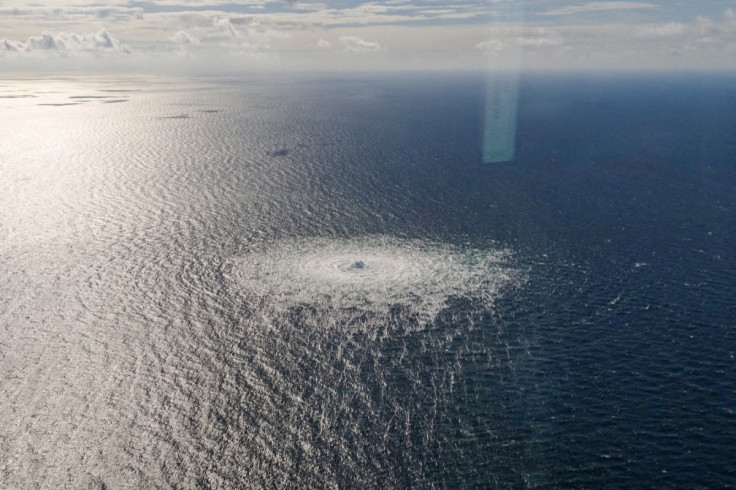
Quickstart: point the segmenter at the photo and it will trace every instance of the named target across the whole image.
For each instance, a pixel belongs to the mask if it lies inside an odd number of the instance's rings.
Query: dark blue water
[[[733,299],[736,261],[734,255],[734,141],[734,78],[673,76],[601,79],[528,81],[522,106],[519,167],[505,170],[511,174],[522,173],[520,190],[529,199],[527,219],[533,221],[513,236],[533,249],[537,239],[552,249],[558,264],[547,268],[531,299],[534,309],[510,307],[511,318],[537,318],[536,334],[543,338],[536,356],[541,377],[539,389],[547,401],[541,424],[550,432],[545,452],[554,462],[548,483],[563,486],[725,486],[734,485],[734,326],[736,311]]]
[[[736,237],[736,79],[731,76],[672,75],[660,76],[570,76],[524,77],[521,88],[517,159],[505,165],[478,164],[478,137],[481,118],[476,84],[458,80],[435,81],[411,88],[400,82],[382,85],[395,100],[370,115],[388,122],[382,128],[367,116],[364,131],[379,139],[387,149],[364,163],[382,184],[394,183],[414,205],[402,226],[444,236],[491,237],[515,248],[531,264],[530,281],[522,291],[501,300],[498,313],[510,335],[528,349],[524,367],[506,394],[510,399],[503,410],[526,439],[523,460],[534,460],[527,484],[569,487],[629,486],[729,486],[736,483],[736,335],[736,257],[733,250]],[[480,467],[494,456],[476,453],[474,463]],[[454,465],[440,481],[453,485]],[[479,471],[477,485],[490,476]]]
[[[504,164],[481,164],[485,87],[482,75],[417,74],[281,78],[255,77],[193,82],[94,81],[67,91],[75,97],[127,87],[119,103],[102,106],[93,98],[66,108],[62,99],[7,109],[13,125],[0,142],[4,198],[0,224],[8,233],[2,249],[0,412],[8,422],[0,432],[0,479],[10,486],[255,488],[728,487],[736,485],[736,124],[736,76],[719,74],[597,75],[527,75],[521,78],[516,159]]]

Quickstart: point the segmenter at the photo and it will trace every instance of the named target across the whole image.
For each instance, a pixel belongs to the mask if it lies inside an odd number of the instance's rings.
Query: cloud
[[[673,22],[667,23],[641,26],[640,31],[640,35],[646,37],[660,38],[665,37],[675,37],[686,33],[687,27],[685,24]]]
[[[487,41],[482,42],[476,45],[476,49],[480,50],[486,53],[495,53],[500,52],[504,50],[508,47],[508,44],[503,42],[496,39],[492,39]]]
[[[673,22],[643,25],[636,28],[632,39],[640,38],[652,46],[657,46],[657,42],[662,43],[660,49],[669,48],[682,51],[693,50],[699,45],[708,45],[710,50],[723,49],[736,46],[736,29],[734,29],[733,20],[729,18],[728,11],[724,13],[725,21],[718,22],[704,17],[698,17],[694,22],[686,23],[677,23]]]
[[[180,30],[171,37],[170,40],[177,44],[184,45],[197,45],[201,44],[200,40],[194,36],[186,32],[187,31]]]
[[[215,16],[212,22],[214,27],[218,28],[225,33],[228,38],[235,39],[242,37],[241,33],[237,30],[231,22],[230,17],[225,17]]]
[[[91,14],[100,19],[105,19],[121,21],[126,21],[132,18],[140,20],[143,19],[143,9],[138,7],[136,8],[110,7],[97,7],[97,8],[73,10],[67,9],[66,14],[71,16],[73,15],[82,16]]]
[[[88,23],[103,20],[108,24],[122,24],[136,20],[144,20],[144,10],[140,7],[108,6],[103,7],[95,6],[72,6],[56,7],[39,4],[29,4],[18,8],[0,8],[0,30],[11,26],[7,19],[13,17],[12,24],[31,25],[37,26],[39,30],[44,30],[43,27],[50,27],[54,30],[58,29],[59,22],[68,23]]]
[[[699,17],[687,22],[674,22],[666,20],[660,22],[574,23],[545,28],[529,26],[522,28],[512,25],[498,25],[493,27],[492,34],[478,32],[468,38],[465,50],[471,48],[487,62],[502,63],[514,61],[512,57],[520,48],[524,66],[531,69],[643,69],[647,70],[670,69],[712,69],[723,70],[736,68],[736,20],[727,12],[722,11],[721,15],[713,19]],[[392,43],[393,52],[403,50],[403,44]]]
[[[523,34],[513,33],[508,33],[503,41],[499,39],[491,39],[477,44],[476,49],[488,54],[499,53],[510,48],[524,48],[528,50],[542,50],[546,48],[557,48],[563,45],[564,41],[562,36],[559,32],[547,29],[538,29]]]
[[[521,37],[517,41],[519,45],[524,47],[545,48],[558,47],[563,44],[563,38],[557,31],[540,30],[529,35]]]
[[[380,44],[376,42],[372,42],[364,40],[362,38],[355,36],[344,36],[339,38],[339,41],[344,45],[343,51],[348,52],[373,52],[380,51],[382,48]]]
[[[568,15],[587,12],[595,12],[615,10],[650,9],[655,9],[659,6],[650,3],[623,1],[613,1],[609,2],[591,2],[579,5],[571,5],[552,10],[542,13],[542,15],[557,16],[564,15]]]
[[[711,19],[695,18],[694,7],[671,6],[655,1],[528,0],[527,23],[506,14],[503,8],[513,0],[488,0],[483,2],[422,0],[399,0],[326,3],[301,1],[292,8],[281,0],[244,0],[236,5],[218,0],[161,0],[153,3],[115,0],[103,4],[80,0],[66,0],[63,7],[44,0],[30,4],[25,0],[0,0],[0,70],[13,66],[32,66],[36,61],[23,62],[22,57],[40,59],[58,58],[61,67],[65,58],[84,54],[88,58],[110,58],[111,62],[159,70],[161,60],[186,54],[204,66],[230,68],[236,55],[268,57],[270,65],[308,69],[366,67],[397,69],[471,69],[523,59],[528,68],[552,69],[614,67],[626,68],[693,67],[736,68],[736,5],[700,9],[711,14]],[[130,47],[103,31],[96,32],[102,25],[136,49],[133,56],[112,56],[130,51]],[[88,66],[76,62],[68,66]]]
[[[62,32],[54,32],[44,31],[41,36],[33,36],[24,41],[16,41],[5,39],[0,40],[0,54],[7,53],[30,53],[54,56],[67,57],[86,54],[99,55],[124,54],[131,54],[131,48],[113,37],[104,29],[97,32],[81,34]]]
[[[0,54],[4,52],[20,52],[25,50],[25,43],[19,41],[15,41],[6,39],[0,39]]]

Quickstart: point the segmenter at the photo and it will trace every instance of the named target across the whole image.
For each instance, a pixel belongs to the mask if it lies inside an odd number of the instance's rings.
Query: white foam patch
[[[441,243],[419,240],[405,240],[382,236],[372,236],[361,238],[342,240],[314,238],[283,241],[265,244],[237,260],[231,278],[246,294],[258,296],[282,307],[306,304],[339,308],[354,308],[381,313],[396,305],[408,307],[422,320],[432,320],[445,305],[450,296],[472,296],[489,305],[503,288],[520,279],[520,272],[512,266],[512,255],[508,250],[468,248]]]

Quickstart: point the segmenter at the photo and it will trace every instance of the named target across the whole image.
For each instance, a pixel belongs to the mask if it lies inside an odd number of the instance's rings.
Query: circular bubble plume
[[[313,238],[281,241],[261,245],[237,260],[231,277],[245,294],[258,296],[284,308],[304,304],[333,308],[354,308],[377,313],[387,312],[394,305],[406,307],[421,320],[432,320],[452,296],[469,296],[490,303],[503,287],[518,279],[518,271],[511,266],[511,253],[505,250],[469,248],[422,240],[407,240],[382,236],[373,236],[353,239]]]

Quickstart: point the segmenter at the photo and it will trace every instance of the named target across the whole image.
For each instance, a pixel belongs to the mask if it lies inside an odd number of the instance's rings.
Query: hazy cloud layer
[[[524,10],[518,1],[408,0],[323,2],[276,0],[246,0],[235,3],[222,0],[165,0],[134,2],[114,0],[103,6],[85,0],[38,0],[32,4],[19,0],[5,0],[0,7],[0,57],[46,57],[69,58],[87,54],[89,58],[123,55],[145,67],[158,68],[169,57],[211,68],[256,67],[268,62],[270,68],[303,69],[407,68],[472,69],[522,58],[529,68],[594,68],[614,65],[618,68],[683,67],[736,68],[736,4],[726,9],[721,1],[673,2],[668,0],[575,2],[571,0],[526,0]]]
[[[616,10],[650,9],[654,9],[659,6],[651,3],[623,1],[612,1],[610,2],[590,2],[581,4],[569,5],[544,12],[544,15],[568,15],[589,12],[598,12]]]
[[[483,40],[474,46],[487,57],[501,56],[512,48],[521,49],[527,66],[551,68],[556,64],[562,67],[616,68],[620,66],[634,68],[734,68],[736,57],[736,18],[731,11],[725,11],[720,21],[716,21],[703,17],[699,17],[690,22],[645,23],[640,24],[586,25],[561,26],[554,28],[527,28],[519,32],[499,29],[494,37]]]

